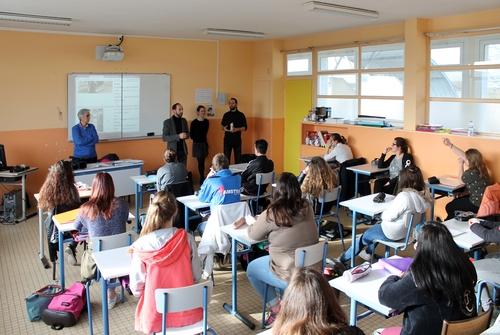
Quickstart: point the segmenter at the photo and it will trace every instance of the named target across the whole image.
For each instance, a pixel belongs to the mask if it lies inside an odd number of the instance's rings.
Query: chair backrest
[[[260,194],[266,191],[260,188],[264,185],[268,185],[274,183],[275,173],[273,170],[272,172],[264,173],[257,173],[256,176],[256,184],[258,188],[257,196],[260,196]]]
[[[226,225],[231,224],[240,218],[251,214],[251,212],[248,203],[244,201],[239,202],[213,206],[211,208],[211,218],[215,219],[219,219],[219,226],[223,226]]]
[[[328,243],[325,241],[319,241],[318,243],[305,247],[297,248],[295,251],[295,267],[305,267],[313,265],[317,263],[321,262],[323,271],[325,265],[326,259],[328,252]]]
[[[492,316],[493,308],[490,308],[489,310],[476,317],[464,320],[458,321],[450,321],[444,320],[442,328],[441,335],[475,335],[479,334],[488,328]]]
[[[90,239],[92,244],[92,248],[96,251],[102,251],[112,249],[129,246],[132,244],[132,234],[129,232],[119,234],[99,237],[94,237]]]
[[[201,282],[187,287],[171,288],[160,288],[155,290],[155,300],[157,312],[162,314],[162,334],[166,334],[167,313],[172,313],[190,310],[197,308],[203,308],[203,334],[207,334],[207,312],[212,293],[213,285],[212,281],[205,282]]]
[[[189,179],[185,181],[166,185],[166,190],[172,193],[176,198],[178,197],[190,195],[194,194],[194,191],[192,183]]]
[[[329,203],[335,201],[336,213],[338,213],[338,210],[340,201],[342,186],[339,185],[331,191],[328,191],[324,190],[322,194],[318,199],[318,203],[320,204],[320,211],[319,215],[321,219],[324,213],[324,207],[326,203]]]

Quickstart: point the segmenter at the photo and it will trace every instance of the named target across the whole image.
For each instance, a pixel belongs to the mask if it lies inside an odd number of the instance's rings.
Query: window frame
[[[293,52],[287,53],[285,57],[286,57],[285,68],[286,77],[290,77],[292,78],[304,76],[311,76],[313,73],[313,52],[311,51],[303,51],[299,52]],[[302,59],[307,59],[309,64],[308,69],[307,71],[299,71],[290,73],[288,69],[288,62],[291,60],[299,60]],[[307,57],[300,57],[300,55],[304,55],[303,56],[307,55]]]

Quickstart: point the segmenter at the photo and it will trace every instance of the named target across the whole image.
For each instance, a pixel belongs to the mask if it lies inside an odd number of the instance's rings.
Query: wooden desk
[[[341,202],[340,201],[340,205],[349,208],[352,212],[352,246],[351,263],[351,267],[354,267],[355,262],[356,246],[356,232],[357,218],[356,220],[357,213],[363,214],[372,217],[383,212],[383,211],[389,207],[390,203],[395,197],[395,196],[387,194],[383,203],[377,203],[373,202],[373,198],[378,195],[376,194],[369,195]]]
[[[345,169],[352,171],[355,175],[355,191],[354,196],[357,197],[358,195],[358,191],[359,175],[365,175],[370,177],[379,174],[384,173],[390,169],[388,168],[379,168],[375,165],[370,164],[372,163],[366,163],[368,164],[364,164],[355,166],[348,167]]]
[[[362,316],[358,318],[357,313],[357,304],[358,302],[364,305],[373,311],[377,312],[385,316],[390,316],[394,311],[393,309],[381,304],[378,298],[378,292],[382,283],[391,275],[377,263],[373,263],[371,272],[368,275],[353,282],[347,281],[345,277],[342,276],[334,279],[329,282],[331,286],[343,292],[351,298],[350,315],[350,325],[355,326],[358,319],[361,319],[369,314],[362,314]]]
[[[1,180],[0,182],[1,184],[16,185],[21,186],[22,215],[21,218],[15,219],[15,223],[27,220],[26,219],[26,177],[39,169],[36,167],[32,167],[26,170],[18,172],[0,171],[0,178],[12,179],[12,181],[6,180]],[[14,179],[21,178],[20,182]]]

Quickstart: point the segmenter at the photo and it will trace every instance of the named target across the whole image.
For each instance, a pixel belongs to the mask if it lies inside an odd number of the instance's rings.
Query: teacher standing
[[[97,162],[97,155],[95,147],[95,144],[98,143],[99,139],[97,132],[93,124],[90,123],[90,110],[83,108],[78,111],[79,123],[72,127],[72,137],[74,145],[74,150],[73,157],[87,162],[88,163],[93,163]]]
[[[200,185],[203,183],[205,175],[205,160],[208,155],[208,145],[207,136],[209,128],[209,121],[205,117],[206,113],[206,109],[203,105],[199,105],[196,110],[197,112],[197,118],[192,121],[190,127],[190,136],[193,142],[192,149],[192,153],[193,157],[197,159],[198,165],[198,170],[200,177]]]
[[[241,159],[241,132],[247,130],[247,124],[245,115],[237,109],[238,102],[236,98],[231,98],[229,101],[230,110],[224,114],[222,120],[221,124],[225,132],[224,139],[224,153],[230,162],[231,155],[231,151],[234,150],[235,160],[235,164],[240,163]]]
[[[177,161],[185,165],[186,165],[187,155],[188,151],[185,141],[189,136],[189,132],[188,125],[186,119],[182,117],[183,113],[183,106],[179,103],[175,103],[172,107],[171,113],[171,117],[165,120],[163,124],[163,141],[165,141],[167,145],[167,149],[170,149],[175,151],[177,155]]]

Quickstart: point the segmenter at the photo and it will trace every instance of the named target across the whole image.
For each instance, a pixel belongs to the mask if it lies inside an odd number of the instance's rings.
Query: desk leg
[[[58,258],[59,256],[59,263],[60,271],[59,269],[60,275],[60,283],[63,291],[65,288],[65,282],[64,261],[64,237],[62,232],[58,230],[58,239],[59,253]]]
[[[107,286],[107,282],[101,274],[100,279],[101,290],[102,300],[101,298],[102,304],[102,309],[103,327],[104,335],[109,335],[109,326],[108,311],[108,307]]]
[[[351,298],[350,313],[350,325],[352,326],[356,326],[357,320],[357,301]]]
[[[232,242],[231,260],[232,266],[232,286],[231,290],[232,298],[232,305],[225,303],[223,304],[223,308],[229,313],[233,315],[242,322],[248,327],[253,330],[255,326],[251,321],[238,312],[237,307],[237,245],[237,241],[233,237]]]
[[[355,174],[355,192],[354,197],[357,198],[358,196],[358,183],[359,173],[357,172],[353,173]]]
[[[351,268],[355,266],[356,244],[356,226],[357,222],[356,217],[357,219],[357,214],[355,210],[353,210],[352,215],[352,238],[351,257]]]
[[[184,206],[184,210],[185,224],[184,222],[185,226],[185,231],[188,232],[189,232],[189,209],[185,204]]]
[[[135,197],[135,232],[138,233],[139,233],[139,197],[143,198],[142,197],[142,194],[140,190],[140,185],[136,184]]]
[[[44,236],[43,217],[43,212],[41,208],[38,208],[39,228],[39,258],[41,259],[45,258],[44,251],[44,240],[43,236]]]
[[[21,198],[22,200],[22,218],[19,219],[19,223],[21,221],[25,221],[26,219],[26,174],[23,174],[22,179],[22,194]]]
[[[434,219],[434,211],[435,195],[435,190],[432,186],[431,189],[431,193],[432,199],[430,211],[430,221],[433,221]]]

